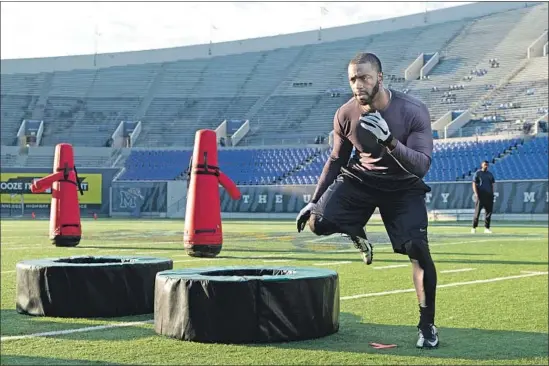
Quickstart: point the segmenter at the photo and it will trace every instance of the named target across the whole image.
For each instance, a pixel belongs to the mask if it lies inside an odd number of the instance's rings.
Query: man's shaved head
[[[375,54],[371,53],[359,53],[352,59],[351,59],[349,64],[357,65],[360,64],[364,64],[368,63],[372,65],[372,66],[378,73],[382,73],[382,67],[381,63],[379,59]]]

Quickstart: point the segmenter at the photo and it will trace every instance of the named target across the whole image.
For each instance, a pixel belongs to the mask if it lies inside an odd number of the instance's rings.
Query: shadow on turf
[[[90,361],[84,360],[66,359],[31,356],[9,355],[2,355],[0,358],[0,363],[3,365],[66,365],[107,365],[115,365],[111,362],[103,361]]]
[[[338,332],[332,335],[314,340],[284,343],[272,343],[268,347],[310,350],[374,354],[378,355],[383,354],[440,358],[455,358],[473,360],[510,360],[524,358],[547,357],[548,339],[547,334],[540,333],[513,331],[488,330],[465,328],[446,328],[442,325],[439,330],[440,334],[440,345],[438,349],[430,350],[422,350],[414,347],[417,340],[417,328],[413,326],[406,326],[364,323],[359,316],[348,313],[340,313],[340,328]],[[377,350],[368,345],[369,341],[384,344],[397,344],[397,348]]]

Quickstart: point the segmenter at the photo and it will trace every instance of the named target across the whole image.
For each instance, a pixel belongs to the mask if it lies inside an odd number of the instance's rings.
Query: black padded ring
[[[155,331],[159,334],[183,340],[201,342],[234,343],[277,342],[317,338],[337,332],[339,328],[339,285],[337,272],[325,269],[302,267],[287,267],[233,266],[231,267],[208,267],[165,271],[157,274],[155,286]]]
[[[74,257],[27,260],[18,263],[16,267],[16,311],[22,314],[41,316],[66,317],[116,317],[152,313],[154,309],[154,285],[155,277],[158,272],[174,268],[171,259],[163,258],[120,256],[74,256]]]

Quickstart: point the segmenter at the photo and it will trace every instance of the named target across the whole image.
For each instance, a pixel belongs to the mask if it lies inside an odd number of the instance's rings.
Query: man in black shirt
[[[478,226],[480,214],[482,209],[485,208],[485,233],[492,233],[490,228],[493,209],[494,193],[494,187],[495,179],[492,173],[488,171],[489,163],[488,161],[483,161],[481,165],[481,169],[476,171],[473,177],[472,185],[476,200],[475,203],[475,210],[473,220],[473,227],[471,232],[475,233]]]
[[[307,222],[312,232],[318,235],[346,234],[360,251],[366,264],[372,264],[373,249],[364,229],[374,211],[378,207],[394,251],[409,257],[412,264],[413,278],[420,307],[419,336],[416,346],[420,348],[436,348],[439,342],[437,330],[434,325],[437,273],[429,251],[427,231],[428,223],[425,195],[430,189],[422,180],[429,170],[433,145],[430,115],[426,105],[412,96],[384,87],[381,62],[373,53],[360,53],[349,63],[348,72],[349,82],[354,96],[336,111],[333,123],[334,132],[332,152],[325,165],[310,203],[302,209],[296,220],[298,232],[303,230]],[[356,151],[351,158],[353,147]]]

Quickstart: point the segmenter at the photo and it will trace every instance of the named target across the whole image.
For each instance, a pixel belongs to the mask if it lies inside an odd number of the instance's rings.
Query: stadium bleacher
[[[548,136],[534,138],[523,145],[519,145],[510,154],[493,165],[491,169],[495,175],[501,180],[506,179],[510,180],[521,179],[543,179],[547,180],[549,174],[548,161],[548,155],[549,151],[548,144]]]
[[[134,150],[127,159],[124,166],[124,170],[118,180],[174,180],[182,174],[190,159],[193,151],[187,150],[183,151],[177,150]]]
[[[181,179],[188,164],[196,130],[200,128],[216,128],[224,119],[250,120],[250,131],[238,145],[248,148],[220,149],[220,165],[239,184],[315,184],[329,152],[328,146],[310,147],[318,136],[327,136],[331,130],[333,114],[350,96],[346,74],[347,61],[360,49],[375,52],[383,61],[386,85],[419,97],[429,106],[433,122],[449,111],[470,109],[474,118],[459,131],[460,136],[507,134],[523,135],[525,122],[531,123],[548,113],[548,55],[526,59],[524,50],[547,28],[548,4],[542,4],[471,18],[343,40],[216,57],[67,71],[1,74],[1,145],[15,148],[19,145],[17,133],[23,119],[43,119],[45,127],[40,146],[53,146],[60,142],[68,142],[78,147],[102,148],[122,120],[142,121],[142,130],[129,153],[116,151],[95,154],[92,149],[78,156],[82,166],[111,166],[123,168],[118,180],[148,180]],[[523,136],[506,139],[459,142],[438,141],[435,146],[432,167],[426,179],[430,181],[453,181],[467,179],[483,160],[494,161],[493,168],[499,179],[547,177],[547,137],[530,140]],[[440,60],[425,79],[404,81],[404,71],[419,54],[439,52]],[[20,156],[10,150],[9,154],[2,153],[2,166],[51,166],[51,156],[40,154]],[[445,100],[448,91],[455,99]],[[266,149],[260,145],[281,146]],[[452,85],[464,85],[454,90]]]
[[[290,148],[288,149],[251,149],[219,150],[219,163],[223,168],[223,172],[228,175],[239,185],[275,184],[320,153],[320,148]],[[184,177],[192,154],[192,150],[133,150],[127,160],[119,180],[171,180]]]
[[[514,11],[501,13],[475,19],[468,23],[464,31],[442,50],[443,59],[429,74],[429,80],[416,80],[409,83],[410,94],[415,95],[426,102],[431,112],[433,122],[449,110],[460,110],[467,109],[489,92],[485,85],[497,84],[524,62],[524,52],[517,52],[518,49],[525,50],[547,27],[547,8],[535,8],[536,10],[527,8]],[[455,103],[442,103],[443,94],[451,91],[455,96]],[[474,75],[470,81],[465,81],[464,77],[471,76],[471,70],[487,70],[486,74],[479,76]],[[498,60],[500,66],[492,68],[489,61],[494,58]],[[452,90],[448,88],[453,85],[463,85],[464,89]],[[432,90],[433,85],[437,87],[437,91]],[[469,131],[471,135],[475,130]]]
[[[487,94],[486,85],[496,84],[510,74],[525,61],[523,50],[547,28],[547,3],[536,6],[492,14],[483,17],[423,26],[340,41],[202,59],[47,73],[2,75],[2,144],[12,145],[21,120],[33,114],[46,122],[42,145],[50,145],[63,141],[85,146],[103,146],[121,120],[143,120],[142,133],[133,146],[179,146],[192,144],[195,127],[216,128],[225,118],[251,119],[251,130],[240,145],[287,144],[290,131],[294,143],[313,142],[317,135],[327,135],[331,128],[330,121],[337,107],[350,96],[345,74],[347,61],[360,49],[369,49],[383,59],[386,83],[397,89],[405,89],[424,100],[430,108],[433,122],[449,110],[468,108]],[[428,80],[403,81],[404,71],[419,54],[439,51],[442,60],[430,73]],[[545,69],[547,57],[538,57],[526,63],[526,70],[511,83],[532,76],[539,80],[531,86],[543,91],[547,85],[547,75],[532,75],[537,70]],[[517,112],[527,120],[536,117],[536,107],[547,107],[542,92]],[[448,91],[449,85],[461,85],[465,88],[452,91],[456,98],[454,103],[441,102],[443,93]],[[487,69],[487,73],[468,81],[462,81],[474,69]],[[462,135],[474,134],[477,129],[473,123]],[[332,97],[328,91],[332,89],[344,89],[337,97]],[[524,99],[510,92],[498,98]],[[489,59],[497,58],[500,67],[490,68]]]
[[[431,167],[425,179],[427,181],[456,181],[465,179],[479,169],[481,164],[485,160],[494,163],[507,152],[517,146],[522,140],[515,138],[513,139],[499,140],[469,141],[442,143],[435,144],[433,152]]]
[[[524,141],[519,138],[486,140],[478,141],[440,142],[436,144],[433,153],[431,169],[424,179],[429,182],[439,182],[468,180],[480,166],[482,161],[487,160],[492,164],[492,168],[499,180],[516,179],[520,175],[526,179],[540,179],[548,176],[547,153],[547,137]],[[223,149],[219,151],[219,163],[223,171],[230,176],[237,184],[246,185],[297,184],[316,184],[330,151],[326,148],[272,148],[268,149]],[[124,173],[118,178],[122,180],[169,180],[183,178],[192,154],[192,150],[134,150],[126,161]]]

